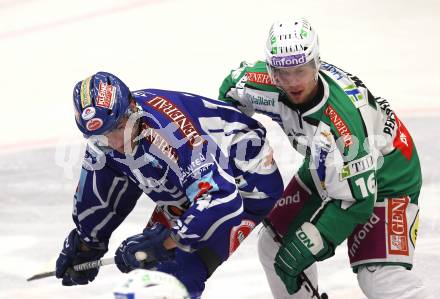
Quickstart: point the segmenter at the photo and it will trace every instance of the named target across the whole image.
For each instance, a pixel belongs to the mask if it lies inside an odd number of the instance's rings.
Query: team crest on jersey
[[[208,192],[214,192],[219,190],[218,186],[213,179],[213,173],[212,171],[210,172],[194,182],[187,188],[186,193],[187,197],[190,201],[194,203],[203,198],[207,196]]]

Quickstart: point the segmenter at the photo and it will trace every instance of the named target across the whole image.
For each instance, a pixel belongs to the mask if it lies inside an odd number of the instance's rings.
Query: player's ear
[[[133,111],[137,111],[138,109],[137,107],[135,98],[134,98],[132,94],[130,97],[130,102],[129,106],[130,104],[130,109]]]

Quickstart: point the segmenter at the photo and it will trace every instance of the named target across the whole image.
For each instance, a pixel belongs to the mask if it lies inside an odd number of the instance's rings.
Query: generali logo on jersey
[[[203,144],[204,140],[200,134],[197,130],[195,126],[187,116],[173,103],[164,97],[157,96],[145,102],[158,111],[162,112],[166,117],[178,125],[178,127],[181,132],[189,141],[190,146],[193,147]]]
[[[177,150],[169,144],[167,140],[157,131],[154,128],[150,127],[145,123],[143,123],[142,126],[142,133],[145,138],[149,143],[154,145],[167,157],[172,161],[176,163],[177,163],[178,159]]]
[[[348,127],[337,112],[336,111],[330,104],[325,110],[324,112],[326,116],[328,116],[330,120],[333,124],[338,132],[338,133],[343,139],[345,147],[347,147],[353,144],[352,135]]]
[[[273,85],[268,73],[262,72],[249,72],[247,73],[248,81],[250,82],[258,84],[269,85]]]
[[[406,212],[407,207],[409,203],[409,197],[404,197],[402,198],[392,198],[388,199],[388,210],[387,214],[388,221],[387,225],[388,239],[388,250],[389,254],[403,255],[407,256],[409,255],[408,236],[408,230]]]

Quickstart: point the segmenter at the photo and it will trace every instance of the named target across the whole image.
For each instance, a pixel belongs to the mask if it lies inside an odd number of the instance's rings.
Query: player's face
[[[130,127],[131,123],[128,118],[124,118],[118,123],[117,127],[105,135],[107,139],[108,146],[117,151],[123,153],[127,150],[132,153],[135,144],[134,140],[138,133],[137,125],[131,129],[131,135],[130,132]]]
[[[313,60],[312,62],[304,65],[295,67],[287,68],[272,68],[271,76],[274,83],[280,88],[285,91],[290,101],[295,104],[302,104],[306,103],[312,99],[315,95],[317,91],[317,80],[315,79],[316,71]]]

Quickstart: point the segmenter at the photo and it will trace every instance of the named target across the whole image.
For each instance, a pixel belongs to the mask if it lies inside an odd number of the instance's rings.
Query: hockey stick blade
[[[26,279],[26,281],[31,281],[40,279],[48,277],[55,276],[55,271],[48,271],[50,272],[45,272],[37,274],[34,275]]]
[[[106,265],[113,264],[115,263],[114,258],[115,257],[110,257],[112,258],[106,258],[99,260],[88,262],[87,262],[73,266],[74,271],[83,271],[95,268]],[[26,279],[27,281],[31,281],[49,277],[55,276],[55,271],[47,271],[49,272],[44,272],[36,274]]]

